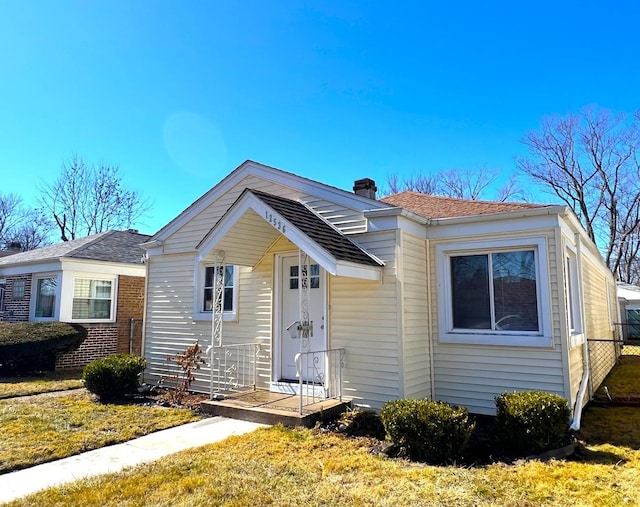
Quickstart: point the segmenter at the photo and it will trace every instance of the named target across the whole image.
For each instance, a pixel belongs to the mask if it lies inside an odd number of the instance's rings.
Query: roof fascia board
[[[146,268],[144,264],[119,263],[108,261],[94,261],[87,259],[61,258],[61,270],[66,271],[86,272],[93,273],[116,274],[135,276],[145,276]]]
[[[524,217],[528,217],[550,215],[559,215],[565,213],[566,206],[556,205],[558,206],[548,206],[537,208],[527,208],[520,210],[516,210],[497,213],[489,213],[457,217],[437,218],[431,219],[431,225],[445,225],[494,221]]]
[[[441,223],[436,226],[429,227],[425,229],[427,238],[435,240],[446,239],[453,237],[474,236],[493,236],[503,234],[527,234],[533,231],[545,229],[547,230],[559,227],[560,219],[558,215],[540,215],[536,216],[518,216],[504,217],[499,221],[480,221],[445,223]]]
[[[361,205],[355,209],[368,209],[372,206],[388,207],[387,204],[373,200],[306,178],[252,161],[248,159],[224,178],[217,184],[193,203],[180,214],[156,233],[151,241],[163,241],[193,218],[203,211],[220,196],[235,186],[246,176],[257,176],[293,189],[319,197],[327,199],[338,204],[353,208],[355,202]]]
[[[399,207],[389,207],[383,208],[365,210],[364,213],[365,218],[370,219],[381,217],[401,216],[417,222],[424,225],[428,225],[431,223],[432,219],[419,215],[405,208]]]
[[[430,222],[430,220],[415,214],[407,210],[400,208],[395,208],[392,210],[378,210],[382,213],[377,213],[377,209],[375,213],[365,212],[367,219],[367,232],[378,232],[399,229],[419,237],[426,237],[426,232],[425,228]]]
[[[45,261],[43,260],[0,266],[0,274],[3,276],[18,275],[30,273],[38,273],[56,271],[60,271],[62,268],[60,259],[49,259]]]
[[[354,278],[364,279],[378,282],[382,281],[382,267],[366,266],[346,261],[338,261],[336,265],[336,275]]]

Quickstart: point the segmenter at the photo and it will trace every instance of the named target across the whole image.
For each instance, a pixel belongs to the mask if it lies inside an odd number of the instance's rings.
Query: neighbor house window
[[[81,278],[74,279],[74,286],[72,312],[72,319],[77,320],[112,320],[113,294],[114,285],[113,280],[101,280]]]
[[[547,346],[551,345],[551,332],[549,320],[548,270],[544,262],[546,247],[544,239],[522,238],[510,240],[491,240],[474,243],[454,243],[438,245],[436,251],[438,259],[440,341],[488,345]]]
[[[40,278],[36,279],[36,284],[35,307],[34,314],[35,318],[39,318],[46,319],[55,317],[56,298],[57,288],[57,277],[53,276],[52,277]]]
[[[451,270],[452,317],[454,329],[539,332],[537,285],[535,253],[532,249],[520,251],[500,252],[472,255],[450,256]]]
[[[11,295],[12,299],[20,299],[25,297],[25,280],[14,280],[12,284],[12,288]]]
[[[203,301],[202,311],[207,312],[211,312],[213,308],[214,288],[214,282],[215,270],[224,270],[223,278],[224,288],[223,311],[227,313],[234,312],[235,306],[235,288],[236,284],[235,275],[235,270],[232,264],[227,266],[218,266],[217,268],[213,266],[206,266],[204,276]]]

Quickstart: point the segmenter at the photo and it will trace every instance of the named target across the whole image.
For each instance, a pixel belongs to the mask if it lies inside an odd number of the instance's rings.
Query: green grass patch
[[[85,391],[66,395],[25,398],[16,398],[0,401],[0,473],[27,467],[128,440],[159,430],[196,420],[201,418],[188,409],[170,409],[129,404],[101,404]]]
[[[631,347],[625,346],[624,350],[617,363],[606,377],[598,391],[598,395],[604,394],[603,386],[606,386],[611,396],[617,398],[640,397],[640,355],[635,352],[640,352],[640,347],[634,346]]]
[[[371,454],[371,441],[364,438],[356,439],[336,434],[274,427],[184,452],[122,473],[86,480],[47,490],[9,504],[13,506],[48,506],[63,505],[104,506],[191,506],[195,505],[262,506],[352,506],[373,505],[452,506],[456,505],[503,506],[611,506],[640,504],[640,455],[638,434],[630,435],[622,446],[607,438],[616,434],[616,427],[603,422],[583,435],[587,448],[573,460],[521,461],[511,465],[500,463],[482,467],[432,466]],[[629,417],[625,409],[615,407],[605,413],[586,411],[585,426],[604,419],[614,422]]]
[[[45,393],[50,392],[61,391],[83,387],[82,378],[82,369],[74,369],[72,370],[62,370],[54,372],[46,372],[39,376],[11,377],[0,377],[0,399]]]

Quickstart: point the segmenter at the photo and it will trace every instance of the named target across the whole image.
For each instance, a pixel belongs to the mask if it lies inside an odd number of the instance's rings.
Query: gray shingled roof
[[[0,266],[28,263],[64,258],[86,259],[99,261],[141,264],[141,257],[145,254],[145,250],[139,246],[150,238],[151,236],[128,230],[120,231],[113,230],[105,232],[25,252],[18,253],[0,258]]]
[[[331,254],[335,259],[373,266],[381,266],[382,264],[340,232],[302,203],[252,189],[247,189],[243,192],[250,192],[282,216],[316,243]]]

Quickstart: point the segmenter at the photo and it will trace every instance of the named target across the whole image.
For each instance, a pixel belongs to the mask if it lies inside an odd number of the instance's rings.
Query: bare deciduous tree
[[[8,243],[19,245],[20,251],[26,251],[36,249],[51,244],[50,235],[53,228],[53,225],[49,218],[38,209],[33,209],[25,212],[19,225],[12,230],[8,237],[9,239]]]
[[[0,193],[0,247],[5,247],[8,242],[8,237],[11,231],[20,223],[22,215],[21,208],[21,198],[13,193],[5,194]]]
[[[14,248],[23,251],[31,250],[48,244],[48,237],[52,228],[52,224],[37,210],[31,210],[24,207],[21,198],[14,194],[0,194],[0,249]]]
[[[499,171],[482,168],[475,170],[466,170],[454,169],[426,175],[418,174],[411,177],[402,179],[396,174],[392,174],[387,177],[385,188],[382,193],[387,196],[405,191],[412,191],[426,194],[465,199],[477,200],[490,198],[491,187],[498,181]],[[512,176],[507,183],[498,189],[496,193],[497,197],[495,200],[504,201],[514,199],[526,200],[516,177]]]
[[[112,229],[128,229],[148,211],[149,207],[148,203],[138,192],[126,189],[123,185],[118,166],[103,163],[96,167],[90,166],[78,155],[73,155],[70,160],[63,163],[60,175],[53,183],[43,183],[39,188],[41,195],[40,201],[43,207],[51,215],[59,230],[62,241],[66,241]]]
[[[640,166],[638,160],[638,151],[640,147],[640,114],[614,116],[605,110],[590,108],[576,114],[571,114],[565,117],[545,119],[539,131],[531,132],[522,140],[529,149],[529,156],[518,160],[519,168],[540,184],[543,189],[556,196],[573,210],[582,222],[590,238],[597,243],[609,267],[622,281],[634,282],[629,270],[638,251],[640,210]]]

